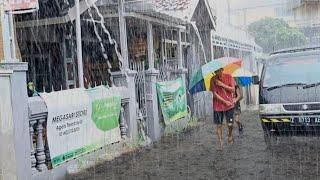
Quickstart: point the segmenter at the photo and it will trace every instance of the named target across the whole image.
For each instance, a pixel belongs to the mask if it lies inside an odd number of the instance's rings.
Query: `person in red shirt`
[[[216,71],[215,70],[215,75],[211,80],[211,86],[210,88],[213,94],[213,99],[214,119],[214,123],[217,125],[216,130],[217,137],[219,145],[218,151],[223,149],[222,130],[223,132],[223,120],[225,116],[228,128],[228,143],[233,143],[233,138],[232,134],[233,126],[234,108],[235,104],[234,100],[235,86],[235,81],[231,75],[223,73],[223,69],[222,68]]]

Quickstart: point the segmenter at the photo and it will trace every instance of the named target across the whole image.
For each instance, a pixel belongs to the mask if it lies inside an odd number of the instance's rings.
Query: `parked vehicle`
[[[260,116],[261,124],[264,131],[264,135],[267,146],[272,146],[278,136],[320,136],[320,47],[313,47],[311,48],[306,48],[285,50],[273,53],[266,61],[263,68],[260,81],[256,79],[254,83],[259,83],[260,88],[259,92]]]

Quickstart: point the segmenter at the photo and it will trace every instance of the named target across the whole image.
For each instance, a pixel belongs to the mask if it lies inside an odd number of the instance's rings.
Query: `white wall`
[[[5,71],[0,69],[0,103],[0,141],[2,145],[0,147],[0,180],[5,180],[10,179],[14,180],[17,179],[17,171],[16,166],[17,168],[15,157],[14,132],[12,111],[11,92],[11,83],[10,74],[13,72]]]

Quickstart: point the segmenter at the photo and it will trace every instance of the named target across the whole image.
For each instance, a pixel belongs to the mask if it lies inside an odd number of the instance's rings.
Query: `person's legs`
[[[232,135],[233,130],[234,116],[234,109],[232,109],[227,111],[226,112],[226,120],[228,128],[228,143],[233,143],[233,133]]]
[[[214,122],[216,125],[216,133],[218,146],[218,150],[222,150],[223,148],[223,141],[222,136],[223,128],[222,124],[223,120],[223,112],[214,112]]]
[[[235,116],[234,117],[235,121],[237,124],[239,132],[239,135],[242,135],[243,131],[243,126],[240,120],[241,115],[241,111],[237,110],[235,112]]]
[[[241,107],[240,102],[237,102],[235,106],[235,114],[234,118],[238,126],[239,133],[240,137],[243,133],[243,126],[240,120],[241,112]]]
[[[218,144],[218,149],[221,150],[223,149],[223,141],[222,136],[223,128],[222,123],[221,125],[217,125],[216,130],[217,139],[218,141],[217,140]]]
[[[234,119],[238,126],[239,129],[241,124],[240,119],[240,115],[241,113],[240,112],[236,110],[234,114],[235,114],[234,117]]]

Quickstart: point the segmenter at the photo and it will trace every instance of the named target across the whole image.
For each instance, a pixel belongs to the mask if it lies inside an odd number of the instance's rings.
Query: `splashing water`
[[[120,71],[125,74],[126,78],[127,77],[127,73],[122,66],[123,64],[123,58],[121,54],[118,49],[118,45],[115,39],[111,37],[111,35],[109,31],[106,27],[104,23],[104,19],[97,6],[93,2],[92,6],[96,11],[96,12],[100,18],[100,20],[98,21],[102,28],[105,34],[106,33],[108,37],[108,39],[110,44],[115,46],[114,47],[115,51],[118,58]],[[89,9],[88,11],[90,17],[93,22],[94,28],[95,33],[99,41],[101,49],[102,49],[103,57],[107,60],[108,68],[108,73],[111,74],[111,70],[110,70],[112,67],[107,54],[105,48],[103,44],[102,39],[98,32],[91,10],[91,8],[87,0],[85,0],[86,4]],[[127,81],[127,78],[126,79]]]
[[[110,62],[108,58],[108,56],[106,52],[105,48],[103,44],[101,36],[99,34],[95,23],[93,17],[91,10],[91,9],[90,7],[88,11],[90,18],[91,18],[93,22],[95,35],[96,35],[99,41],[101,49],[102,49],[103,56],[104,58],[107,62],[108,68],[107,70],[109,74],[111,74],[111,70],[110,70],[112,67]],[[87,1],[87,0],[86,1],[86,3],[89,8],[89,5]],[[110,41],[110,37],[109,35],[111,34],[108,34],[109,41]],[[101,24],[103,23],[100,20]]]
[[[121,72],[127,77],[128,75],[127,76],[127,71],[122,67],[123,63],[123,59],[124,60],[121,54],[118,50],[118,45],[115,39],[112,38],[110,33],[106,27],[104,23],[104,19],[97,6],[93,3],[92,7],[93,6],[100,18],[100,20],[98,21],[102,28],[105,34],[106,33],[107,34],[109,42],[112,45],[114,45],[114,48],[119,61],[119,67]],[[95,22],[96,22],[93,17],[92,13],[91,8],[87,0],[85,0],[86,4],[89,9],[88,10],[89,15],[93,23],[94,27],[95,34],[97,37],[99,41],[101,49],[102,49],[103,57],[107,60],[108,68],[108,73],[111,74],[111,67],[112,67],[107,54],[101,37],[98,32]],[[145,128],[145,125],[143,121],[138,121],[138,125],[141,129],[140,130],[142,140],[144,140],[145,145],[150,144],[151,142],[150,138],[148,137],[143,129]],[[142,117],[142,115],[140,111],[139,112],[140,117]],[[126,82],[127,80],[127,78],[126,77]]]
[[[200,45],[203,52],[204,56],[205,63],[207,63],[207,61],[204,47],[200,34],[198,29],[196,25],[196,22],[192,21],[190,23],[195,31],[196,34],[199,40]]]

